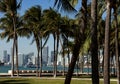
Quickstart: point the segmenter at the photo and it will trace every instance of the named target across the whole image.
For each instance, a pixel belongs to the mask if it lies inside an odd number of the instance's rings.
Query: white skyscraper
[[[18,56],[18,66],[22,66],[23,64],[23,63],[24,59],[23,61],[24,55],[19,53]]]

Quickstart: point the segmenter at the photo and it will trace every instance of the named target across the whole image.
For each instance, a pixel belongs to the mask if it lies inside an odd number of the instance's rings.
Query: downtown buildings
[[[35,52],[31,52],[26,54],[22,53],[19,53],[18,56],[18,66],[27,66],[31,65],[34,66],[32,65],[36,66],[37,64],[37,58],[36,54],[33,53]],[[54,60],[54,51],[49,51],[49,47],[47,46],[43,48],[42,51],[42,65],[45,66],[53,66]],[[0,60],[3,62],[10,65],[12,62],[12,48],[11,50],[11,55],[9,55],[5,49],[3,52],[3,58],[2,56],[3,60]],[[63,62],[62,57],[59,53],[57,60],[57,65],[63,65]],[[65,56],[65,60],[66,58],[65,63],[67,65],[68,65],[67,56]],[[16,64],[16,56],[14,56],[14,64]]]

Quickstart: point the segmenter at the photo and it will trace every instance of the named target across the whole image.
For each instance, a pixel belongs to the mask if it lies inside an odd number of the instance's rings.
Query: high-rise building
[[[49,48],[48,46],[46,47],[44,47],[42,51],[42,64],[46,66],[48,62],[48,58]]]
[[[4,63],[8,63],[10,60],[10,55],[8,55],[6,50],[4,50],[3,53],[3,61]]]
[[[24,56],[24,54],[18,54],[18,66],[23,66]]]
[[[23,58],[24,58],[24,55],[20,53],[18,53],[18,66],[22,66],[23,65],[23,62],[24,61]],[[16,65],[16,55],[14,56],[14,65]],[[11,60],[11,61],[13,61]],[[11,62],[11,63],[13,63]]]
[[[54,60],[54,51],[51,51],[51,61],[53,64]]]

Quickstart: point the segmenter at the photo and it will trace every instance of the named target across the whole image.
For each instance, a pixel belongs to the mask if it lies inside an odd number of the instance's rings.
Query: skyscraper
[[[22,66],[23,64],[23,60],[24,62],[23,58],[24,60],[24,54],[18,54],[18,66]]]
[[[49,47],[47,46],[48,47],[44,47],[42,51],[42,64],[46,66],[48,62],[48,57]]]
[[[4,63],[8,63],[10,60],[10,55],[8,55],[6,50],[4,50],[3,53],[3,61]]]
[[[54,60],[54,51],[51,51],[51,61],[53,64]]]

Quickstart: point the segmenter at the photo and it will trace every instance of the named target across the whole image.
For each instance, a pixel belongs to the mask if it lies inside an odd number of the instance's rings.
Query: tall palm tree
[[[59,41],[59,36],[60,32],[59,31],[60,25],[60,21],[61,15],[55,11],[51,8],[50,9],[44,10],[43,13],[44,16],[42,16],[46,19],[44,19],[46,23],[46,25],[49,30],[53,36],[54,40],[54,64],[53,62],[54,66],[54,72],[53,70],[54,74],[54,77],[56,77],[57,73],[57,57],[58,53]]]
[[[92,63],[92,84],[99,84],[99,77],[98,64],[99,63],[98,60],[98,47],[97,34],[97,0],[92,0],[91,7],[91,23],[92,21],[91,26],[91,49]]]
[[[106,0],[106,10],[107,8],[106,12],[107,16],[106,17],[105,32],[105,37],[104,50],[104,84],[110,84],[109,68],[110,64],[109,62],[110,58],[109,60],[110,53],[109,48],[110,50],[109,46],[110,46],[109,40],[110,41],[109,37],[110,39],[110,30],[111,24],[110,26],[111,22],[111,0]]]
[[[5,14],[4,17],[3,16],[0,20],[1,25],[0,23],[0,29],[4,31],[0,33],[0,34],[3,39],[6,38],[7,38],[7,42],[8,42],[12,39],[15,39],[13,38],[14,36],[14,29],[12,24],[12,20],[10,19],[12,19],[10,15],[9,14]],[[16,26],[17,24],[16,28],[16,32],[17,36],[16,39],[17,39],[19,34],[19,30],[22,26],[22,21],[21,17],[17,17],[16,22]],[[15,46],[16,46],[18,46],[16,41]],[[16,47],[16,51],[18,52],[17,48],[18,49],[17,47]],[[17,63],[17,65],[18,65],[18,64]]]
[[[18,0],[1,0],[0,3],[0,11],[6,13],[10,14],[10,15],[12,19],[12,23],[14,30],[14,36],[13,47],[13,51],[12,64],[12,75],[11,76],[15,75],[14,74],[14,51],[16,48],[16,63],[17,73],[17,77],[19,75],[18,66],[18,51],[17,47],[18,49],[17,44],[17,37],[16,28],[17,24],[16,26],[17,22],[16,24],[17,18],[17,11],[21,6],[22,0],[20,0],[19,4],[17,1]]]
[[[33,43],[35,41],[36,42],[37,52],[37,76],[39,76],[39,66],[41,69],[42,67],[40,67],[40,47],[41,49],[40,45],[40,41],[42,36],[42,11],[40,10],[42,10],[40,6],[35,6],[33,7],[32,7],[25,12],[24,17],[25,28],[27,28],[29,30],[28,33],[33,35],[34,39],[33,37]],[[41,63],[42,65],[42,62]]]
[[[38,6],[34,6],[27,10],[24,15],[23,17],[24,19],[24,27],[22,31],[25,30],[26,32],[26,34],[27,32],[29,37],[29,35],[33,35],[33,37],[32,44],[35,40],[36,44],[37,52],[37,67],[36,72],[37,70],[37,76],[41,76],[42,70],[42,50],[46,43],[47,43],[49,36],[49,34],[46,34],[50,31],[45,28],[47,26],[43,23],[47,23],[45,22],[44,21],[42,15],[43,17],[42,12],[42,11],[41,7],[37,5]],[[43,42],[42,44],[42,38],[46,39],[45,40],[44,44]],[[39,70],[39,66],[40,68],[40,73]]]
[[[73,54],[71,62],[69,66],[68,72],[66,76],[65,83],[66,84],[70,84],[71,79],[73,72],[77,59],[79,55],[79,52],[81,47],[84,42],[85,39],[84,34],[85,28],[87,28],[87,26],[85,25],[87,21],[87,19],[85,19],[87,14],[86,15],[87,11],[87,8],[86,10],[87,6],[87,0],[82,0],[82,7],[83,19],[83,23],[81,23],[82,27],[81,25],[82,28],[77,30],[76,32],[75,39],[75,44],[73,48]],[[67,11],[71,11],[71,9],[74,10],[74,8],[70,6],[70,2],[69,4],[68,0],[56,0],[55,4],[58,2],[59,5],[57,6],[61,7],[61,6],[66,10],[67,8]]]

